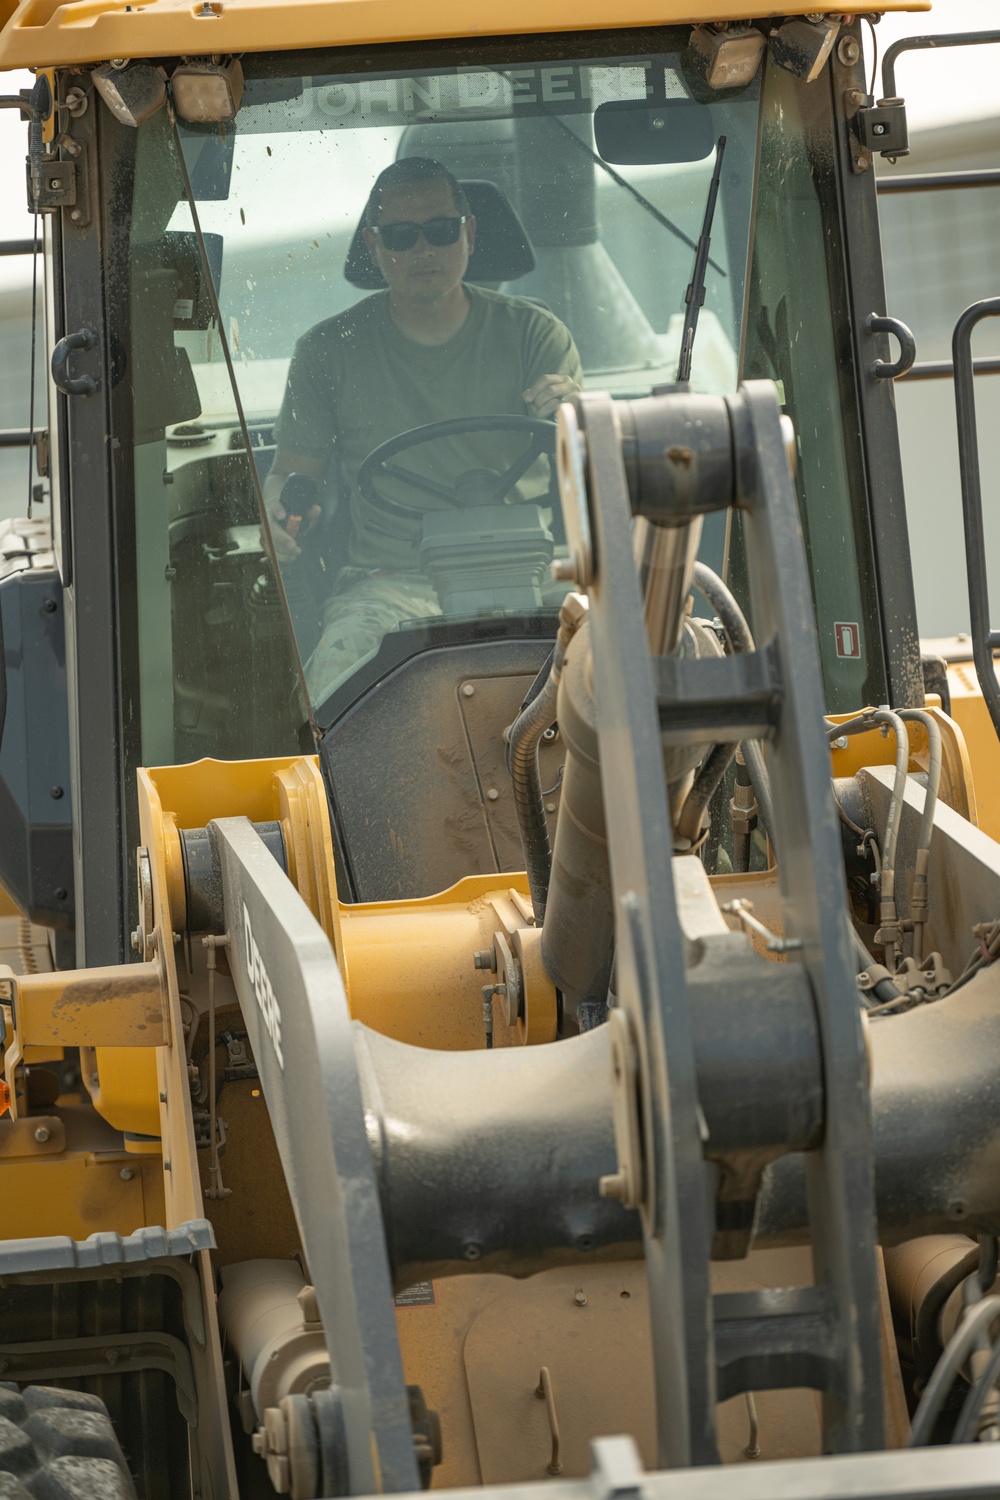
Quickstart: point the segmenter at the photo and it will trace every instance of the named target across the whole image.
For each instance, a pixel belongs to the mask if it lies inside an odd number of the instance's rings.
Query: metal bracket
[[[198,1412],[194,1378],[189,1352],[180,1339],[162,1332],[118,1333],[63,1340],[47,1340],[0,1344],[0,1373],[23,1384],[32,1384],[58,1378],[104,1375],[142,1369],[164,1370],[173,1379],[179,1411],[190,1426],[197,1426]]]
[[[825,1129],[796,1146],[788,1120],[754,1141],[749,1121],[767,1117],[762,1103],[742,1123],[717,1119],[704,1141],[693,1033],[712,1003],[724,1005],[738,971],[731,963],[686,965],[670,868],[671,839],[654,666],[649,654],[629,528],[635,499],[621,437],[629,418],[606,396],[585,394],[560,412],[560,468],[564,497],[583,472],[587,494],[569,494],[573,515],[588,510],[593,539],[590,625],[601,762],[616,913],[619,1012],[632,1024],[637,1089],[626,1066],[618,1068],[613,1086],[618,1120],[628,1094],[639,1096],[636,1113],[645,1179],[641,1196],[646,1260],[654,1306],[653,1341],[661,1460],[671,1466],[709,1462],[715,1457],[716,1380],[709,1287],[705,1158],[726,1162],[744,1146],[757,1149],[754,1183],[764,1162],[782,1150],[805,1150],[817,1282],[829,1300],[836,1368],[823,1373],[823,1388],[837,1395],[824,1406],[825,1445],[836,1452],[878,1446],[882,1427],[874,1204],[864,1042],[849,952],[838,829],[829,785],[814,612],[797,504],[789,473],[776,390],[763,381],[746,383],[727,402],[736,485],[732,502],[743,509],[751,603],[759,647],[773,655],[781,690],[771,703],[772,777],[782,793],[774,806],[786,952],[801,953],[801,962],[788,965],[788,980],[808,997],[809,1027],[801,1039],[803,1065],[815,1070],[816,1090],[825,1102]],[[619,1127],[619,1177],[628,1179],[636,1152],[622,1149]],[[740,1234],[756,1187],[735,1202]],[[753,1359],[743,1366],[743,1389],[754,1389]],[[685,392],[646,399],[683,404]],[[720,1230],[732,1240],[732,1225],[723,1213]],[[804,1357],[808,1330],[795,1334]],[[709,713],[713,694],[697,705]]]
[[[27,172],[28,211],[32,213],[45,213],[73,207],[77,204],[78,185],[77,180],[77,164],[72,161],[65,161],[54,158],[42,159],[37,195],[32,190],[32,175],[29,165]]]
[[[909,154],[908,133],[905,102],[902,98],[884,98],[875,103],[867,103],[858,109],[856,117],[858,135],[862,145],[886,158],[894,159]]]
[[[350,1014],[340,972],[328,938],[255,829],[245,818],[228,818],[208,825],[220,876],[224,925],[232,938],[227,955],[300,1231],[327,1340],[333,1379],[341,1395],[351,1493],[418,1490],[419,1479],[395,1320],[385,1231],[360,1086]]]

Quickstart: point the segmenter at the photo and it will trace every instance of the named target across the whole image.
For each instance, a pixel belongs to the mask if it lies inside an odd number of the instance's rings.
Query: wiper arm
[[[677,384],[689,383],[693,348],[700,310],[706,295],[706,271],[710,261],[709,252],[712,227],[720,184],[726,136],[722,134],[717,142],[715,166],[709,188],[701,235],[697,245],[692,279],[685,294],[686,309],[681,341],[681,349],[677,375]]]

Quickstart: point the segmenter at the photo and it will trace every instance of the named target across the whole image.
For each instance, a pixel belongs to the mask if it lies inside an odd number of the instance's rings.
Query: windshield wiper
[[[700,310],[706,295],[706,278],[712,227],[720,184],[726,136],[722,134],[717,142],[715,166],[709,188],[701,235],[697,245],[692,279],[685,294],[686,307],[676,384],[689,384],[693,349]]]

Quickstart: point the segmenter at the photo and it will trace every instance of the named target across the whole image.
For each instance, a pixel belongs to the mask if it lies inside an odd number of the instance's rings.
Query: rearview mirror
[[[688,98],[673,98],[655,103],[645,100],[614,101],[599,105],[594,116],[595,143],[600,156],[609,163],[635,165],[691,162],[705,159],[713,152],[716,140],[709,108]]]

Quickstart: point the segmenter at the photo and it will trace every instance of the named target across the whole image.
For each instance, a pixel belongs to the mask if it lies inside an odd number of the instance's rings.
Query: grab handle
[[[900,348],[900,355],[898,361],[891,363],[877,358],[870,367],[871,372],[877,379],[895,379],[905,374],[912,366],[916,358],[916,349],[914,337],[909,328],[899,320],[891,317],[881,317],[873,313],[866,319],[866,327],[871,334],[886,333],[893,335],[898,341]]]
[[[76,351],[89,351],[98,347],[98,335],[90,328],[83,328],[60,339],[53,349],[51,360],[51,371],[53,380],[58,390],[67,396],[90,396],[100,388],[100,378],[90,374],[71,376],[68,369],[69,356]]]

